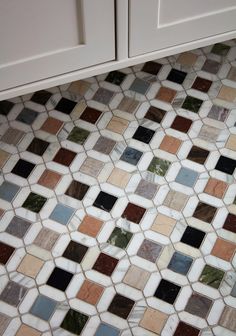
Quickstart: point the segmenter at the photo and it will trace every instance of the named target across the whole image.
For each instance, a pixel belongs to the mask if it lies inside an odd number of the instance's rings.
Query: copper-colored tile
[[[218,198],[222,198],[227,190],[228,184],[224,182],[214,178],[210,178],[207,183],[206,188],[205,186],[204,192],[210,195],[214,196]]]
[[[47,119],[41,127],[41,131],[42,130],[51,134],[57,134],[62,127],[63,126],[63,122],[59,120],[52,117],[48,117]]]
[[[211,254],[215,256],[224,260],[229,261],[232,259],[236,249],[236,244],[233,243],[229,241],[227,241],[221,238],[217,238],[216,242],[215,243],[211,252]]]
[[[173,230],[174,227],[176,223],[176,220],[160,213],[156,216],[156,218],[152,226],[151,225],[151,230],[160,233],[164,235],[169,236]]]
[[[177,63],[179,63],[183,65],[192,66],[196,63],[197,57],[197,55],[192,53],[193,52],[185,52],[181,54],[180,54],[177,60]]]
[[[33,328],[29,326],[22,324],[18,330],[15,336],[40,336],[41,334],[42,333]]]
[[[224,85],[223,84],[218,94],[217,98],[230,102],[236,102],[236,88],[231,87]]]
[[[231,150],[236,151],[236,136],[235,134],[231,134],[228,139],[228,140],[226,144],[226,148],[230,149]]]
[[[122,218],[124,218],[137,224],[139,224],[145,213],[146,209],[132,203],[128,203],[128,204],[125,209],[122,215]]]
[[[46,187],[50,189],[54,189],[60,180],[61,179],[61,175],[59,173],[46,169],[43,173],[38,181],[38,185],[39,184]]]
[[[156,310],[152,308],[147,308],[140,322],[140,326],[148,330],[157,334],[160,334],[168,318],[168,315],[160,311]]]
[[[178,131],[186,133],[188,132],[192,124],[192,120],[189,119],[181,116],[176,116],[174,120],[171,125],[171,129],[172,128]]]
[[[175,98],[177,92],[175,90],[165,87],[161,87],[158,92],[155,98],[168,103],[172,103],[174,98]]]
[[[79,299],[84,301],[93,305],[96,305],[98,302],[103,292],[104,288],[101,286],[91,281],[87,280],[85,280],[80,289],[76,297]]]
[[[86,215],[80,225],[78,229],[78,231],[87,235],[94,237],[96,237],[100,230],[103,224],[102,220],[101,222],[100,220],[88,215]]]
[[[112,172],[107,181],[107,182],[112,184],[116,186],[121,188],[125,188],[128,183],[131,176],[129,173],[123,170],[118,168],[114,168]]]
[[[0,168],[2,168],[8,159],[9,159],[10,155],[9,153],[1,149],[0,150]]]
[[[22,273],[27,276],[34,278],[36,277],[44,263],[42,260],[36,257],[29,254],[28,255],[27,253],[21,262],[17,270],[18,272]]]
[[[119,110],[124,111],[130,113],[134,113],[138,107],[140,103],[136,100],[132,98],[126,97],[124,97],[121,101],[117,108]]]
[[[182,141],[172,136],[166,135],[165,135],[161,143],[159,148],[162,150],[163,150],[172,154],[176,154],[180,147],[182,143]]]
[[[140,290],[143,290],[150,276],[150,273],[147,271],[135,265],[131,265],[124,278],[123,282],[131,286]]]
[[[114,115],[108,124],[106,128],[111,131],[114,132],[121,134],[123,134],[126,129],[128,126],[129,122],[126,120],[122,118],[115,116]]]

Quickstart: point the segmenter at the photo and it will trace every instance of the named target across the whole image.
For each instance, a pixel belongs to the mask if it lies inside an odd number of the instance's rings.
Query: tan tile
[[[173,154],[176,154],[180,147],[182,143],[182,141],[172,136],[166,135],[165,135],[161,143],[159,148],[162,150],[166,151]]]
[[[59,120],[52,117],[48,117],[47,119],[41,127],[41,131],[42,130],[51,134],[57,134],[62,127],[63,126],[63,122]]]
[[[197,57],[198,56],[190,52],[185,52],[181,54],[180,54],[177,60],[177,62],[183,65],[192,66],[196,63]]]
[[[84,173],[91,176],[96,177],[98,176],[104,166],[104,163],[100,161],[90,157],[87,157],[83,163],[79,170]]]
[[[6,330],[7,327],[11,320],[11,318],[1,313],[0,314],[0,335],[3,335],[5,330]]]
[[[61,175],[59,173],[46,169],[43,173],[38,181],[38,185],[39,184],[46,187],[50,189],[54,189],[60,180],[61,179]]]
[[[116,108],[119,110],[124,111],[130,113],[134,113],[138,106],[139,106],[140,102],[132,98],[126,97],[124,97],[121,101],[118,107]]]
[[[5,211],[4,209],[0,208],[0,219],[2,217]]]
[[[133,265],[131,265],[125,276],[123,280],[123,282],[129,285],[138,289],[143,290],[150,276],[150,273],[147,271],[137,266]]]
[[[231,150],[236,151],[236,135],[232,134],[229,136],[229,138],[226,144],[226,148],[227,148]]]
[[[123,170],[118,168],[114,168],[112,172],[107,181],[107,182],[112,184],[116,186],[121,188],[125,188],[128,183],[131,176],[130,174]]]
[[[40,336],[41,334],[42,333],[38,331],[33,328],[26,325],[22,324],[20,328],[18,330],[15,336]]]
[[[170,190],[166,197],[163,203],[163,205],[164,205],[177,211],[181,211],[184,207],[188,199],[188,196],[180,192],[172,190],[171,192]]]
[[[236,102],[236,88],[231,87],[223,85],[220,90],[218,94],[217,98],[231,102]]]
[[[126,120],[122,118],[114,116],[110,121],[107,126],[106,128],[111,131],[114,132],[121,134],[123,134],[126,129],[128,126],[129,122]]]
[[[236,244],[233,243],[225,240],[221,238],[217,238],[216,242],[215,243],[211,252],[211,254],[215,256],[224,260],[229,261],[231,260],[235,252],[236,248]]]
[[[44,263],[41,259],[38,258],[31,255],[27,254],[23,259],[18,268],[17,271],[26,275],[27,276],[34,278],[36,277]]]
[[[100,220],[88,215],[86,215],[80,225],[78,229],[79,232],[86,234],[93,237],[96,237],[100,230],[103,224],[102,220],[101,222]]]
[[[174,98],[176,94],[176,91],[172,89],[165,87],[161,87],[158,92],[155,98],[168,103],[172,103]]]
[[[51,251],[51,250],[55,244],[60,235],[60,234],[47,228],[42,228],[40,232],[38,234],[33,243],[38,246],[42,248],[48,250],[46,251]]]
[[[101,286],[91,281],[87,280],[85,280],[80,289],[76,297],[79,299],[84,301],[93,305],[96,305],[98,302],[104,290],[105,289]]]
[[[73,93],[78,94],[82,96],[87,92],[91,85],[90,83],[85,81],[86,80],[79,80],[74,82],[70,85],[70,86],[68,90],[69,91]]]
[[[9,153],[1,149],[0,150],[0,168],[2,168],[8,159],[9,159],[10,155]]]
[[[155,333],[160,334],[168,318],[168,315],[162,312],[151,308],[147,308],[139,325],[144,328]]]
[[[169,236],[173,230],[174,227],[176,223],[176,220],[172,218],[165,215],[159,213],[156,217],[156,218],[152,226],[151,225],[151,230],[160,233],[164,235]]]
[[[228,329],[234,332],[236,332],[236,309],[232,308],[228,306],[227,305],[224,309],[219,322],[219,325]]]
[[[224,182],[214,178],[210,178],[207,183],[206,188],[205,186],[204,192],[210,195],[214,196],[218,198],[222,198],[227,190],[228,184]]]

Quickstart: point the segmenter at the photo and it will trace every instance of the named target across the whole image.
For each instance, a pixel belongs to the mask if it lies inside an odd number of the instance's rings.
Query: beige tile
[[[192,66],[196,63],[197,57],[197,55],[196,55],[191,52],[185,52],[181,54],[180,54],[177,60],[177,62],[183,65]]]
[[[131,175],[125,171],[118,168],[114,168],[112,172],[107,181],[107,182],[112,184],[116,186],[121,188],[125,188],[130,179]]]
[[[23,259],[18,268],[17,271],[26,275],[27,276],[34,278],[36,277],[44,263],[41,259],[38,258],[31,255],[27,254]]]
[[[87,157],[83,163],[79,170],[84,173],[91,176],[96,177],[98,176],[104,166],[104,163],[100,161],[90,157]]]
[[[228,306],[226,306],[221,316],[219,323],[219,325],[228,329],[234,332],[236,332],[236,309],[232,308]]]
[[[51,251],[51,250],[55,244],[60,235],[60,234],[47,228],[42,228],[41,230],[35,239],[33,243],[38,246],[49,251]]]
[[[2,168],[8,159],[9,159],[10,155],[9,153],[1,149],[0,150],[0,168]]]
[[[121,101],[118,107],[116,108],[122,111],[124,111],[130,113],[134,113],[138,106],[139,106],[140,102],[132,98],[126,97],[124,97]]]
[[[33,328],[23,324],[18,330],[15,336],[40,336],[41,334],[42,333],[38,331]]]
[[[144,328],[157,334],[160,334],[168,318],[168,315],[162,312],[151,308],[147,308],[139,325]]]
[[[229,137],[229,138],[226,144],[226,148],[230,149],[231,150],[236,151],[236,136],[235,134],[231,134]]]
[[[114,132],[121,134],[123,134],[127,127],[129,123],[128,121],[122,118],[114,116],[110,121],[107,126],[106,128],[111,131]]]
[[[220,90],[218,94],[217,98],[231,102],[236,102],[236,88],[231,87],[223,85]]]
[[[91,85],[90,83],[85,81],[86,80],[79,80],[74,82],[70,85],[69,90],[70,92],[81,95],[82,96],[87,92]]]
[[[188,196],[180,192],[174,191],[172,190],[171,192],[170,190],[166,197],[163,203],[163,205],[164,205],[177,211],[181,211],[184,207],[188,199]]]
[[[168,236],[170,235],[177,221],[172,218],[162,214],[158,214],[152,226],[151,225],[151,230],[162,234]]]
[[[127,272],[123,281],[125,283],[140,290],[143,290],[150,276],[150,273],[147,271],[141,268],[134,265],[132,265]]]

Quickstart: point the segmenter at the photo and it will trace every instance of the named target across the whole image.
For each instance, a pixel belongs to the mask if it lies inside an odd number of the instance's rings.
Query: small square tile
[[[144,240],[139,249],[137,253],[138,256],[147,260],[151,262],[155,263],[161,252],[162,248],[162,246],[147,239],[144,239]]]
[[[144,117],[145,118],[152,121],[157,123],[161,123],[167,112],[165,110],[158,108],[154,106],[150,106],[147,112]]]
[[[142,327],[156,334],[161,334],[161,332],[167,321],[168,317],[168,315],[160,311],[148,307],[145,311],[143,316],[139,324]]]
[[[51,286],[59,290],[64,291],[66,290],[73,276],[73,274],[69,272],[64,270],[57,267],[55,267],[51,274],[46,283],[49,286]]]
[[[129,243],[133,235],[132,233],[118,227],[115,227],[110,236],[107,242],[112,245],[116,246],[120,248],[125,249]]]
[[[1,149],[0,150],[0,168],[2,168],[5,164],[9,158],[10,157],[10,153],[7,152]]]
[[[211,143],[215,143],[217,140],[220,133],[220,130],[217,128],[206,125],[203,125],[201,129],[198,136],[201,139]]]
[[[209,151],[204,149],[197,146],[192,146],[192,147],[187,157],[187,159],[195,162],[200,164],[204,164],[208,157],[209,153]]]
[[[165,135],[161,143],[159,148],[164,151],[168,152],[172,154],[176,154],[178,151],[182,143],[183,142],[179,139],[172,136],[166,135]]]
[[[174,252],[174,253],[169,263],[168,268],[177,273],[179,273],[183,275],[186,275],[188,272],[192,264],[193,260],[192,258],[179,252]]]
[[[75,126],[72,130],[67,138],[67,140],[74,142],[78,144],[83,145],[84,143],[87,139],[90,133],[90,132],[86,130],[79,127]]]
[[[195,113],[199,113],[198,112],[202,105],[203,101],[200,99],[190,96],[186,96],[186,97],[182,105],[182,108],[193,112]]]
[[[192,86],[192,88],[202,92],[205,93],[207,93],[209,90],[212,84],[212,81],[199,77],[196,77],[196,78]]]
[[[0,334],[3,335],[9,324],[11,320],[11,318],[1,313],[0,314]]]
[[[36,277],[38,274],[44,263],[43,260],[29,254],[26,254],[22,260],[20,264],[17,269],[17,271],[29,277],[36,278]]]
[[[105,79],[105,81],[106,81],[113,84],[118,85],[118,86],[121,85],[124,80],[126,76],[126,74],[125,74],[120,71],[111,71],[107,76]]]
[[[230,212],[227,216],[223,226],[224,229],[234,233],[236,233],[236,215],[231,213]]]
[[[72,82],[68,90],[70,92],[77,95],[84,96],[85,94],[89,89],[91,85],[90,83],[84,80],[77,80],[79,81]]]
[[[178,173],[175,180],[176,182],[181,184],[192,188],[195,184],[198,178],[199,174],[196,172],[188,168],[182,167],[181,168]]]
[[[171,164],[172,163],[166,160],[155,157],[154,157],[151,162],[148,168],[148,172],[149,171],[156,174],[160,176],[165,176]]]
[[[222,65],[218,62],[213,60],[207,59],[204,63],[203,68],[202,66],[202,70],[208,72],[212,74],[217,74],[221,66]]]
[[[60,235],[58,233],[47,228],[42,228],[40,232],[38,234],[33,243],[38,246],[48,251],[51,251]]]
[[[24,208],[36,213],[39,213],[40,211],[43,207],[47,200],[46,198],[38,194],[31,192],[27,198],[24,202],[22,206]]]
[[[125,188],[129,181],[131,176],[129,173],[121,169],[114,167],[116,168],[113,168],[112,172],[107,181],[107,182],[112,184],[116,186],[121,188]]]
[[[15,104],[11,102],[6,100],[2,100],[4,101],[0,101],[0,115],[2,115],[7,116],[13,107],[14,105]]]
[[[18,330],[15,336],[40,336],[43,334],[37,330],[27,325],[22,324]]]
[[[100,87],[96,92],[94,96],[93,95],[93,100],[97,101],[98,102],[103,104],[108,105],[112,99],[114,95],[114,92],[110,90],[103,88]]]
[[[128,127],[129,123],[128,121],[122,118],[115,116],[114,115],[105,128],[111,131],[116,133],[123,134],[127,127]]]
[[[102,112],[96,109],[90,107],[86,107],[81,116],[80,115],[80,119],[85,121],[89,123],[95,124],[98,120],[99,118],[102,114]]]
[[[211,109],[208,114],[208,117],[212,119],[224,122],[228,116],[229,114],[229,110],[223,107],[215,105],[214,104],[211,108]]]
[[[110,212],[112,209],[114,205],[118,198],[105,192],[101,191],[98,195],[96,199],[93,204],[93,206],[94,206],[105,211]]]
[[[114,314],[124,319],[127,319],[135,303],[134,301],[124,296],[119,294],[115,294],[114,298],[112,300],[108,309],[109,312]]]
[[[156,194],[158,187],[156,184],[149,182],[145,180],[141,179],[135,191],[135,194],[139,195],[150,200],[153,199]]]
[[[205,187],[204,192],[212,196],[219,198],[223,198],[224,195],[228,187],[228,185],[226,182],[218,180],[219,179],[213,178],[209,178],[209,179],[206,186]]]
[[[26,124],[29,125],[30,125],[34,122],[37,117],[39,113],[35,111],[28,108],[23,108],[23,109],[17,117],[16,120]]]
[[[150,273],[147,271],[135,265],[131,265],[126,274],[123,280],[123,282],[129,285],[130,286],[140,290],[143,290],[150,276]]]
[[[3,182],[0,186],[0,199],[2,199],[6,201],[11,202],[14,198],[20,189],[21,188],[17,185],[7,181],[3,181]]]
[[[186,77],[187,73],[180,70],[175,69],[171,69],[171,70],[168,75],[167,78],[167,80],[171,81],[178,84],[182,84],[184,81]]]
[[[205,266],[200,276],[199,280],[200,282],[212,287],[218,289],[224,276],[224,271],[221,270],[209,265],[205,265]]]
[[[174,120],[171,125],[171,128],[184,133],[187,133],[191,127],[192,123],[193,123],[192,120],[186,118],[181,116],[176,116]]]
[[[230,102],[234,103],[236,99],[236,88],[230,86],[222,85],[217,97],[217,98]]]
[[[95,238],[101,230],[103,223],[102,221],[98,219],[88,215],[86,215],[82,221],[78,229],[78,231],[85,234]]]
[[[92,268],[94,270],[110,277],[115,269],[118,263],[118,259],[115,258],[101,252]]]
[[[146,209],[134,204],[130,203],[129,202],[125,209],[121,217],[126,219],[137,224],[139,224],[143,217],[145,213]]]
[[[208,298],[196,293],[193,293],[188,302],[184,310],[191,314],[195,315],[202,318],[206,318],[210,310],[212,304],[212,300],[211,300]]]
[[[76,153],[67,149],[63,148],[60,148],[53,159],[53,161],[58,163],[69,167],[73,161],[76,156]]]
[[[164,201],[163,205],[167,206],[168,207],[177,211],[181,211],[184,207],[188,199],[188,196],[182,193],[177,191],[172,190],[170,191],[169,191]]]
[[[135,78],[135,79],[131,85],[129,89],[130,90],[135,92],[138,93],[145,95],[148,90],[150,86],[150,83],[149,83],[144,80],[139,78]]]
[[[5,211],[4,209],[0,208],[0,219],[1,219]]]
[[[37,183],[45,187],[50,189],[54,189],[60,180],[61,179],[61,175],[59,173],[52,171],[48,169],[45,169],[45,170],[41,176],[40,177]]]
[[[7,264],[7,263],[13,254],[15,250],[15,248],[5,243],[1,242],[0,243],[0,264],[4,264],[3,265]]]
[[[19,307],[18,306],[22,301],[27,292],[27,288],[15,282],[11,281],[9,281],[6,286],[3,290],[0,295],[0,300],[6,303],[15,307]]]
[[[162,67],[162,64],[157,63],[152,61],[149,61],[145,63],[142,69],[142,71],[150,74],[156,76],[159,72]]]
[[[236,167],[236,160],[223,156],[220,156],[217,163],[215,167],[215,169],[227,174],[231,175],[233,174]]]
[[[222,43],[216,43],[213,47],[211,51],[211,52],[220,56],[226,56],[228,53],[230,49],[231,48],[227,45]]]
[[[140,151],[130,147],[126,147],[126,148],[123,153],[121,157],[120,156],[120,160],[124,161],[128,163],[136,166],[141,158],[141,157],[143,153]]]
[[[119,110],[124,111],[131,114],[135,112],[138,107],[140,103],[140,102],[132,98],[128,97],[123,97],[121,101],[117,108]]]
[[[46,296],[41,294],[39,294],[39,295],[36,299],[30,310],[30,313],[35,316],[43,320],[48,321],[49,321],[53,314],[56,308],[57,304],[57,302]]]
[[[67,259],[71,260],[77,263],[81,263],[81,262],[86,254],[87,250],[88,252],[88,247],[82,244],[78,243],[74,241],[70,241],[70,242],[66,248],[62,256]]]
[[[196,63],[198,56],[195,54],[191,52],[185,52],[183,53],[182,53],[178,56],[177,63],[179,63],[186,66],[186,65],[188,66],[192,66]]]
[[[64,319],[61,324],[61,328],[66,330],[73,334],[80,335],[84,328],[89,318],[88,316],[80,312],[70,309],[67,313]]]
[[[93,148],[93,150],[97,151],[104,154],[109,155],[113,149],[116,144],[117,143],[113,140],[106,137],[100,136],[95,145]]]
[[[227,329],[231,330],[232,332],[236,332],[236,309],[228,306],[225,306],[225,307],[219,321],[219,325],[226,328]]]
[[[10,234],[14,236],[19,238],[23,238],[30,227],[32,223],[25,219],[21,218],[17,216],[14,216],[11,221],[7,227],[5,231]]]
[[[162,300],[170,304],[173,304],[175,301],[181,288],[181,287],[175,284],[164,279],[162,279],[159,284],[154,294],[154,296],[161,300]]]
[[[171,104],[173,101],[176,95],[177,91],[174,90],[170,88],[166,87],[161,87],[158,92],[155,98],[157,99]]]
[[[41,131],[42,130],[48,133],[56,135],[59,132],[63,125],[63,122],[57,119],[52,117],[48,117],[44,123],[41,127]]]
[[[11,127],[9,127],[0,140],[10,145],[17,145],[22,138],[23,138],[25,134],[26,133],[22,131]]]
[[[47,149],[49,145],[49,142],[43,140],[38,138],[34,138],[26,150],[37,155],[42,156]]]
[[[72,112],[75,107],[77,103],[73,101],[63,97],[64,98],[61,98],[59,102],[57,104],[55,108],[55,110],[59,111],[68,115],[69,114]]]
[[[217,239],[212,249],[211,254],[217,257],[226,261],[230,261],[232,258],[236,250],[236,244],[229,241],[227,241],[221,238],[217,238]]]
[[[156,217],[151,227],[151,230],[160,233],[164,235],[169,236],[173,230],[174,227],[176,223],[176,220],[163,214],[159,213]]]
[[[227,143],[226,144],[226,148],[231,149],[231,150],[236,151],[236,135],[232,134],[231,134],[228,139]]]
[[[236,295],[236,282],[235,282],[231,292],[230,295],[234,297],[235,299]]]
[[[101,323],[98,327],[98,328],[94,336],[119,336],[120,334],[120,330],[112,326],[108,325],[104,323]]]
[[[99,175],[102,170],[104,166],[104,163],[100,161],[90,157],[87,157],[81,166],[79,170],[84,173],[91,176],[96,177]]]
[[[200,334],[200,330],[197,328],[189,325],[184,322],[180,321],[177,327],[173,336],[198,336]]]
[[[227,78],[233,81],[236,81],[236,67],[231,67],[231,68],[227,76]]]
[[[65,193],[67,195],[73,198],[77,199],[81,201],[85,196],[89,188],[89,186],[85,184],[78,181],[73,180],[68,188]]]
[[[16,164],[13,168],[11,172],[16,175],[20,176],[24,178],[28,178],[35,166],[36,165],[32,163],[24,160],[23,159],[19,159]]]
[[[95,283],[91,281],[86,279],[83,283],[79,291],[75,297],[90,304],[95,305],[97,304],[100,299],[104,289],[102,286]]]
[[[202,242],[205,237],[205,232],[189,226],[187,226],[180,241],[186,244],[195,248],[199,248],[201,246]]]
[[[72,208],[59,203],[59,204],[56,205],[49,217],[49,219],[51,219],[63,225],[67,225],[72,217],[75,211],[76,210]]]
[[[217,210],[218,209],[210,205],[203,202],[199,202],[194,212],[193,217],[197,218],[198,219],[206,222],[210,224],[212,221],[216,213]]]
[[[52,94],[51,92],[44,90],[40,90],[42,91],[38,91],[34,93],[30,100],[34,102],[35,103],[42,104],[40,105],[45,105],[48,101],[51,98]]]
[[[152,130],[142,126],[139,126],[133,136],[133,139],[135,139],[139,141],[143,142],[147,144],[149,144],[151,140],[155,133],[156,132]]]

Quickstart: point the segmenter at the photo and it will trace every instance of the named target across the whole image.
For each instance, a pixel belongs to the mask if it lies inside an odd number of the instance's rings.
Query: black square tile
[[[11,257],[15,250],[15,248],[9,245],[4,243],[5,242],[0,242],[0,264],[1,264],[5,265]]]
[[[0,114],[6,116],[7,116],[9,112],[10,112],[14,105],[15,104],[11,102],[6,100],[2,100],[4,101],[0,101]]]
[[[145,63],[142,69],[142,71],[153,75],[157,75],[161,68],[162,68],[162,64],[161,64],[151,61]]]
[[[182,84],[186,77],[187,73],[176,69],[172,69],[168,75],[167,80],[180,84]]]
[[[112,274],[118,263],[118,259],[115,258],[108,255],[104,253],[100,253],[94,265],[93,266],[93,270],[95,270],[110,277]]]
[[[106,81],[116,85],[121,85],[121,84],[125,78],[126,76],[127,75],[119,71],[113,71],[109,73],[105,80]]]
[[[42,156],[46,150],[48,148],[49,144],[48,142],[38,138],[34,138],[26,150],[37,155]]]
[[[162,279],[159,284],[155,292],[154,296],[168,303],[172,304],[174,303],[179,292],[181,288],[181,287],[175,284],[164,279]]]
[[[24,208],[36,213],[39,213],[41,209],[42,209],[47,200],[48,199],[38,194],[31,192],[27,198],[24,202],[22,206]]]
[[[195,162],[200,164],[204,164],[209,154],[209,151],[204,149],[197,146],[193,146],[190,151],[187,157],[187,159]]]
[[[127,147],[123,153],[120,159],[121,160],[133,165],[137,165],[143,153],[133,148],[129,147]]]
[[[93,204],[94,206],[103,210],[109,212],[111,211],[114,205],[118,198],[105,192],[101,191],[98,195],[96,199]]]
[[[215,169],[227,174],[231,175],[233,174],[236,167],[236,160],[223,156],[220,156],[220,157],[215,167]]]
[[[31,173],[35,166],[36,165],[32,163],[24,160],[20,158],[12,170],[11,172],[16,175],[20,176],[24,178],[28,178],[28,177]]]
[[[147,112],[144,118],[145,118],[157,123],[161,123],[161,122],[165,116],[166,115],[166,111],[156,107],[152,106],[151,105]]]
[[[186,96],[186,97],[182,105],[182,108],[193,112],[196,113],[197,113],[202,105],[203,101],[200,99],[190,96]]]
[[[74,241],[70,241],[70,242],[67,247],[63,254],[63,257],[78,263],[81,263],[88,249],[88,247]]]
[[[116,294],[113,299],[108,308],[108,311],[124,319],[127,319],[135,303],[136,302],[132,300],[119,294]]]
[[[30,125],[34,122],[37,117],[39,113],[38,112],[28,108],[23,108],[23,109],[17,117],[16,120],[24,123],[28,125]]]
[[[31,98],[31,102],[32,101],[39,104],[44,105],[47,103],[50,98],[51,98],[52,94],[51,92],[44,90],[39,91],[35,92]]]
[[[77,103],[66,98],[61,98],[59,102],[58,103],[55,108],[56,110],[66,114],[70,114],[76,105]]]
[[[61,328],[66,330],[73,334],[77,335],[81,335],[81,333],[83,330],[89,318],[88,316],[80,312],[70,309],[67,313],[65,317],[60,326]]]
[[[46,284],[60,290],[65,291],[69,284],[73,276],[73,274],[69,272],[64,270],[57,267],[55,267],[48,280]]]
[[[199,248],[200,247],[203,240],[205,236],[205,232],[202,231],[192,227],[188,226],[185,230],[183,235],[181,239],[181,243],[182,242],[195,248]]]
[[[81,201],[83,199],[89,188],[89,186],[76,180],[72,181],[69,187],[65,193],[65,194],[69,196],[77,199]]]
[[[149,129],[142,126],[139,126],[135,133],[134,132],[133,139],[143,142],[147,144],[151,141],[152,138],[155,133],[155,131]]]

